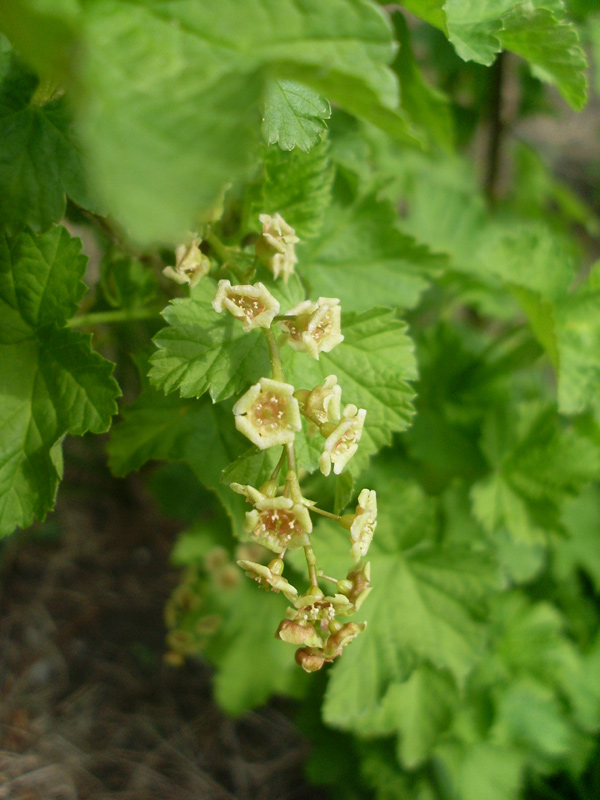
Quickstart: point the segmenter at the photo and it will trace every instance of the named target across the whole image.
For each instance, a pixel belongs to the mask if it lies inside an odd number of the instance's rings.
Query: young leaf
[[[284,152],[297,148],[306,153],[319,143],[326,129],[325,120],[331,116],[331,109],[328,101],[312,89],[292,81],[271,79],[266,83],[262,127],[262,133],[267,145],[277,144]]]
[[[81,281],[87,260],[80,254],[80,240],[71,239],[65,228],[57,227],[40,236],[23,233],[11,239],[0,238],[0,356],[3,374],[0,419],[0,534],[10,533],[15,527],[28,525],[36,518],[41,519],[52,506],[62,471],[60,443],[66,433],[81,435],[88,431],[99,433],[107,430],[116,408],[115,398],[119,395],[118,386],[111,377],[113,365],[90,350],[90,337],[67,330],[63,325],[75,311],[85,288]]]
[[[264,176],[262,185],[260,202],[256,204],[253,215],[255,224],[260,213],[279,214],[294,228],[297,236],[302,240],[315,237],[319,234],[331,202],[331,190],[335,172],[328,153],[329,143],[325,140],[308,154],[295,149],[292,153],[283,152],[277,148],[269,148],[265,156]]]

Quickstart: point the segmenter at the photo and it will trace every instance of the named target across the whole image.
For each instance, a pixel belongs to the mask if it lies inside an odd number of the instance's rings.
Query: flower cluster
[[[340,474],[358,449],[367,411],[349,403],[342,408],[342,389],[333,373],[313,388],[297,388],[284,378],[280,348],[288,346],[317,360],[342,342],[340,299],[321,297],[315,302],[306,300],[282,312],[280,303],[262,282],[232,285],[229,280],[221,279],[212,306],[217,313],[229,312],[247,333],[261,328],[266,338],[272,366],[272,377],[262,377],[237,400],[233,407],[235,427],[261,451],[281,446],[282,453],[270,478],[259,486],[231,483],[232,490],[244,496],[252,508],[246,512],[243,528],[250,547],[261,546],[277,556],[265,564],[258,558],[240,558],[237,565],[265,590],[282,594],[290,604],[276,632],[277,638],[297,646],[296,662],[310,673],[339,657],[347,645],[366,628],[366,624],[347,620],[358,610],[370,592],[370,564],[360,562],[366,555],[376,526],[376,492],[366,489],[360,493],[355,513],[339,516],[320,509],[301,492],[294,447],[306,421],[306,436],[323,438],[323,447],[318,464],[323,475]],[[297,261],[293,247],[298,241],[294,230],[278,215],[261,215],[262,232],[255,246],[256,258],[270,269],[276,279],[281,274],[286,282]],[[350,556],[353,566],[344,579],[327,576],[319,568],[313,545],[313,520],[316,513],[332,518],[349,534]],[[286,552],[304,550],[308,573],[308,586],[303,592],[283,576]],[[326,595],[320,584],[327,581],[335,583],[335,592]]]

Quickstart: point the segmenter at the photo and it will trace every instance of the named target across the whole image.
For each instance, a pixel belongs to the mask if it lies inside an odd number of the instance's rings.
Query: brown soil
[[[163,607],[178,578],[168,559],[177,529],[174,523],[161,517],[139,478],[115,482],[83,441],[71,441],[67,449],[71,453],[57,507],[45,525],[13,538],[3,552],[0,621],[0,800],[230,800],[318,800],[324,795],[303,781],[302,770],[309,748],[283,712],[273,705],[235,720],[224,716],[211,699],[211,670],[197,660],[177,669],[164,664]]]

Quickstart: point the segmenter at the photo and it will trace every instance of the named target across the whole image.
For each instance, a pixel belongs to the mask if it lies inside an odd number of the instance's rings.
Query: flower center
[[[279,509],[261,511],[259,518],[259,523],[256,531],[260,536],[275,537],[281,545],[287,545],[291,540],[293,535],[300,532],[300,525],[294,513],[290,511]]]
[[[262,398],[252,409],[251,414],[254,422],[259,429],[264,432],[279,430],[282,426],[282,422],[285,416],[286,408],[285,400],[273,392],[268,392],[263,394]]]
[[[265,311],[265,306],[256,298],[241,296],[234,296],[231,298],[238,308],[243,312],[246,319],[250,321]]]

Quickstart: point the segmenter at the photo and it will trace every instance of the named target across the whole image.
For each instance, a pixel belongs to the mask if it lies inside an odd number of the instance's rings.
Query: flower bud
[[[361,623],[349,622],[342,626],[340,630],[336,633],[331,635],[328,640],[324,651],[326,656],[331,656],[336,657],[340,654],[341,650],[360,634],[366,627],[366,622]]]
[[[314,672],[320,670],[324,664],[325,658],[323,654],[319,651],[306,648],[296,650],[295,659],[298,665],[302,667],[307,672]]]
[[[320,647],[324,643],[311,624],[295,621],[288,619],[281,620],[281,622],[274,636],[282,641],[296,645],[304,645],[310,647]]]

